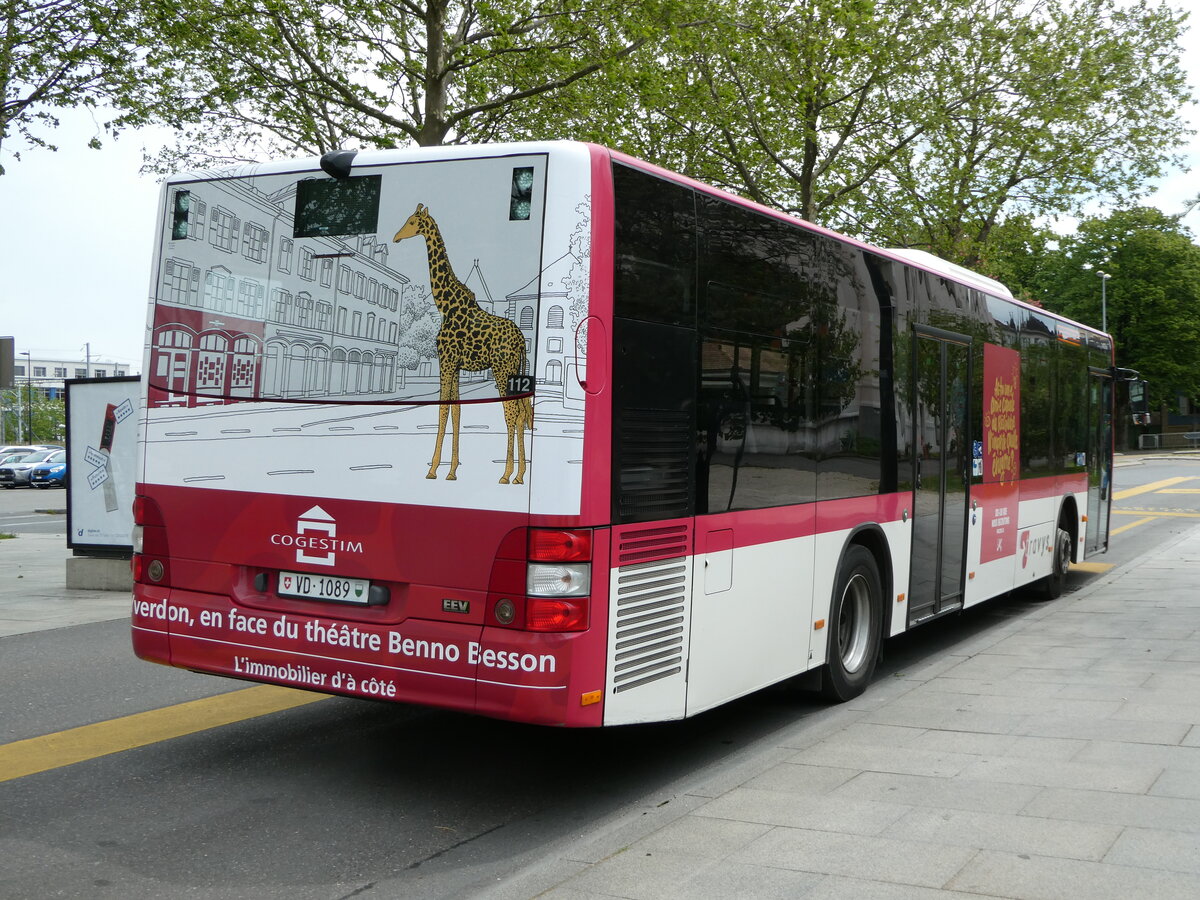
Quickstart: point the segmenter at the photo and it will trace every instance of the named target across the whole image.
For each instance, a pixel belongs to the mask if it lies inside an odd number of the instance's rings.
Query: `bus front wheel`
[[[882,584],[874,554],[861,545],[853,545],[847,550],[838,573],[830,609],[827,663],[823,670],[822,693],[830,701],[843,702],[861,694],[871,682],[880,646],[882,617]]]

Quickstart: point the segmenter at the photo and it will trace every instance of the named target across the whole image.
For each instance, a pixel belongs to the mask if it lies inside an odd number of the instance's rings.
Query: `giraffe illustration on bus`
[[[442,320],[436,339],[440,381],[438,430],[432,459],[426,478],[436,479],[449,415],[452,423],[450,468],[445,480],[456,480],[459,463],[459,442],[461,411],[459,382],[461,372],[489,370],[501,397],[522,394],[502,402],[507,431],[505,470],[499,483],[522,484],[526,472],[525,429],[532,430],[532,403],[528,390],[517,390],[526,365],[525,339],[517,325],[510,319],[487,312],[477,303],[475,295],[454,273],[437,223],[423,204],[418,204],[414,212],[396,234],[393,243],[420,235],[425,239],[432,296]]]

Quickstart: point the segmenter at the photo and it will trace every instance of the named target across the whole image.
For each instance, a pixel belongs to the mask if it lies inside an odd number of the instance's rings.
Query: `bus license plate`
[[[369,602],[370,588],[370,580],[302,573],[280,572],[277,593],[281,596],[361,604],[365,605]]]

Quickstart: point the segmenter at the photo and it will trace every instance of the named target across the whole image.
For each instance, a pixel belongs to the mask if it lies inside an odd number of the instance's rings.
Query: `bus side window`
[[[698,408],[697,487],[698,511],[711,513],[803,503],[816,499],[812,454],[814,437],[810,419],[812,393],[806,332],[798,329],[787,341],[765,336],[714,330],[706,334],[701,349],[702,367]]]
[[[614,299],[616,316],[671,325],[695,326],[696,219],[694,194],[691,190],[621,165],[615,165],[613,170],[615,194],[615,268]]]
[[[613,168],[615,195],[613,361],[613,518],[618,524],[694,515],[695,505],[696,330],[696,248],[695,199],[691,190],[619,164]]]
[[[1028,312],[1022,326],[1020,339],[1021,349],[1021,385],[1020,408],[1021,448],[1021,472],[1023,477],[1034,477],[1052,474],[1054,470],[1054,397],[1052,392],[1057,344],[1053,320]]]

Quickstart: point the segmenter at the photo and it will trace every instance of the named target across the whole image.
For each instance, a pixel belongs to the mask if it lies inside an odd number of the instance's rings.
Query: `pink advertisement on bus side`
[[[1016,547],[1018,484],[1020,461],[1020,357],[1019,352],[988,343],[984,345],[983,423],[983,484],[980,493],[982,497],[983,532],[980,561],[984,563],[1014,554]]]

